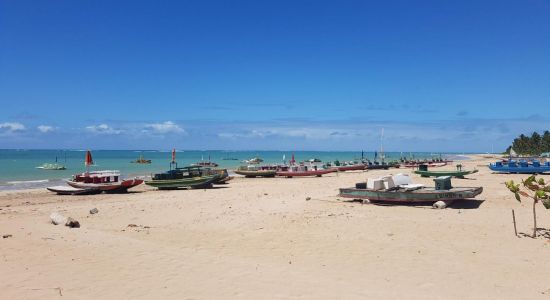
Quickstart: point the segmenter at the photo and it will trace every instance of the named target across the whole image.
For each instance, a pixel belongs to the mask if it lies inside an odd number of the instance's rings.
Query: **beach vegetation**
[[[538,178],[538,180],[534,174],[520,183],[516,183],[512,180],[505,182],[506,187],[514,194],[517,201],[521,202],[522,197],[529,198],[533,200],[533,217],[534,227],[532,237],[535,238],[537,233],[536,206],[538,202],[542,202],[546,209],[550,209],[550,184],[543,179],[545,178]]]

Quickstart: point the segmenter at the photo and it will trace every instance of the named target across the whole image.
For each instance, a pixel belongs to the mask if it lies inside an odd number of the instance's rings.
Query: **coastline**
[[[411,170],[398,169],[328,174],[320,178],[235,178],[229,185],[207,190],[158,191],[144,185],[127,194],[105,194],[85,196],[59,196],[44,190],[0,191],[0,233],[13,236],[2,240],[3,258],[0,262],[0,288],[5,298],[14,299],[58,298],[60,294],[71,299],[232,298],[285,298],[308,299],[331,298],[353,299],[376,298],[440,299],[491,298],[546,299],[550,290],[539,281],[550,274],[544,266],[550,263],[548,239],[518,238],[514,236],[510,209],[515,209],[519,232],[529,232],[531,224],[531,202],[518,203],[501,183],[508,179],[519,180],[523,175],[492,175],[487,168],[477,167],[480,171],[466,179],[452,179],[455,186],[484,186],[484,192],[477,199],[483,201],[479,207],[463,205],[438,211],[424,206],[381,206],[339,201],[337,188],[351,186],[366,178]],[[82,228],[74,229],[50,224],[49,215],[55,211],[79,220]],[[474,155],[462,163],[468,170],[491,161]],[[550,228],[548,214],[541,209],[539,227]],[[432,179],[411,175],[415,182],[433,185]],[[90,215],[88,210],[98,208],[99,214]]]

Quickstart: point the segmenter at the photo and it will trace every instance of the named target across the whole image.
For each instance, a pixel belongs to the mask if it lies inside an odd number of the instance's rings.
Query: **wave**
[[[5,183],[8,184],[15,185],[18,184],[24,184],[41,183],[50,182],[50,180],[49,179],[45,179],[43,180],[37,180],[19,181],[9,181]]]

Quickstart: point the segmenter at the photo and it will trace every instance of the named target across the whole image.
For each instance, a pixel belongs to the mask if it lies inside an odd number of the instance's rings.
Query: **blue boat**
[[[493,164],[489,164],[489,168],[493,171],[501,173],[507,173],[530,174],[540,174],[550,172],[550,162],[546,162],[542,164],[539,161],[535,160],[531,163],[529,163],[526,161],[521,161],[517,162],[511,159],[508,163],[504,163],[499,161]]]

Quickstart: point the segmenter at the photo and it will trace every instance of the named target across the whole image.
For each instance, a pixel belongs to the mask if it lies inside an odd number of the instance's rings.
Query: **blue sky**
[[[0,148],[168,149],[174,147],[186,149],[373,150],[379,147],[380,132],[383,127],[385,149],[397,151],[449,151],[484,152],[504,149],[518,134],[550,129],[547,107],[550,102],[550,0],[505,1],[108,1],[0,1]]]

